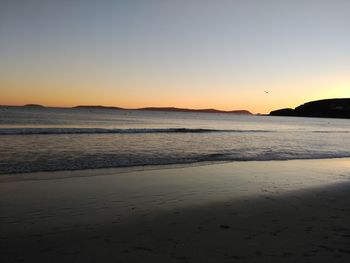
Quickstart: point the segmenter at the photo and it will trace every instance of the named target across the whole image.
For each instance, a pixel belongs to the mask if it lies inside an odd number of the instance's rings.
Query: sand
[[[103,170],[82,173],[101,175],[82,177],[71,173],[72,177],[62,176],[58,173],[49,173],[44,176],[26,175],[32,180],[23,180],[23,175],[11,180],[3,176],[0,180],[0,262],[7,262],[350,262],[350,159],[334,159],[330,160],[308,160],[229,163],[194,167],[140,171],[121,173]]]

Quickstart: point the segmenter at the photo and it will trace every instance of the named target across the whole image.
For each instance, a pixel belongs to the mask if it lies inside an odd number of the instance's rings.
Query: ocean
[[[256,161],[335,158],[350,157],[350,120],[342,119],[283,117],[237,115],[220,113],[194,113],[95,109],[76,109],[24,107],[0,107],[0,175],[8,174],[107,168],[130,167],[143,167],[157,165],[182,165],[229,161]]]

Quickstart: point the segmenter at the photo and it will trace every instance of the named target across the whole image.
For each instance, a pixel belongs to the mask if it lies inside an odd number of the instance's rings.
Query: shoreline
[[[70,170],[44,171],[0,174],[0,184],[3,183],[25,181],[48,180],[54,180],[75,177],[84,177],[97,176],[112,175],[136,172],[151,171],[179,169],[184,168],[199,167],[235,163],[247,163],[282,162],[315,161],[348,160],[350,161],[350,157],[346,156],[346,157],[309,158],[297,159],[263,160],[240,160],[230,161],[232,160],[207,161],[188,163],[164,164],[150,165],[132,166],[118,167],[102,168]]]
[[[132,166],[121,167],[101,168],[90,169],[74,170],[45,171],[31,172],[18,173],[8,174],[0,174],[0,184],[5,183],[25,181],[50,180],[54,180],[71,178],[76,177],[83,177],[98,176],[113,175],[129,173],[138,172],[151,171],[166,170],[186,168],[207,166],[224,164],[234,162],[236,161],[202,161],[204,162],[199,162],[180,164],[164,164],[154,165]]]
[[[0,219],[0,255],[4,262],[218,262],[348,262],[350,258],[350,158],[346,159],[277,161],[259,162],[237,162],[203,166],[159,170],[135,171],[116,175],[110,174],[102,176],[70,177],[54,180],[18,181],[0,185],[0,206],[2,213]]]

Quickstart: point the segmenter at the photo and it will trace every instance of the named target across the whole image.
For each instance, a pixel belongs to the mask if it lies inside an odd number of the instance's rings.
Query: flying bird
[[[267,94],[269,94],[269,91],[263,91]]]

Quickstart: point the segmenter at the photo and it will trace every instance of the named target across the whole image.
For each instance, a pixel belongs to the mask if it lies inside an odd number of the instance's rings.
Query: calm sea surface
[[[169,164],[185,164],[203,162],[269,160],[312,159],[350,157],[350,120],[338,119],[304,118],[257,116],[244,116],[224,114],[190,113],[106,110],[0,107],[0,174],[46,171],[75,170],[97,168],[126,167]]]

